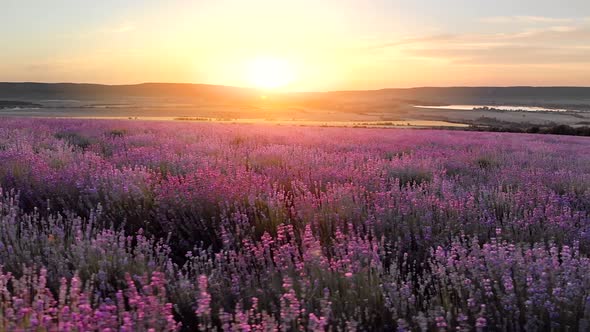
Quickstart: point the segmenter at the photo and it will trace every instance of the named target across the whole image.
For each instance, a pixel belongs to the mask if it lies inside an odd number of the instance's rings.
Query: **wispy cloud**
[[[590,63],[590,49],[584,48],[572,48],[568,49],[545,47],[537,47],[517,46],[511,45],[509,46],[500,46],[485,48],[429,48],[408,50],[407,54],[421,58],[432,58],[445,59],[451,62],[459,64],[491,64],[514,65],[547,64],[582,63]]]
[[[577,63],[590,64],[590,24],[577,22],[572,24],[548,26],[543,28],[529,28],[507,33],[472,33],[424,36],[407,38],[387,43],[383,43],[375,48],[393,48],[405,55],[418,59],[442,60],[458,64],[479,64],[483,65],[496,64],[510,65],[537,64],[556,64]]]
[[[456,38],[458,36],[451,34],[441,34],[437,35],[417,37],[408,37],[395,41],[373,45],[369,47],[375,49],[382,48],[386,48],[406,45],[428,43],[446,41]]]
[[[567,23],[575,21],[571,18],[560,18],[540,16],[496,16],[492,17],[485,17],[478,20],[485,23],[500,24],[514,23],[539,24],[537,23],[550,24]]]

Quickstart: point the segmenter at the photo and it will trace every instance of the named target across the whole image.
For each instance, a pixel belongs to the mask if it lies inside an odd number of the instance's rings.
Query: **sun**
[[[294,71],[292,65],[284,59],[271,57],[259,57],[249,62],[247,66],[247,77],[250,84],[257,88],[267,90],[277,89],[285,87],[294,80]]]

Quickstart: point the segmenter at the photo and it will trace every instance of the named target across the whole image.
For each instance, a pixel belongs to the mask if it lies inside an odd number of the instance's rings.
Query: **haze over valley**
[[[400,125],[435,126],[476,125],[548,125],[564,124],[572,126],[587,125],[590,121],[590,88],[562,87],[504,87],[387,89],[366,91],[315,92],[283,93],[246,88],[190,84],[147,84],[114,86],[85,84],[0,83],[0,114],[6,116],[93,118],[118,118],[176,120],[246,121],[301,124],[320,123],[342,125]]]

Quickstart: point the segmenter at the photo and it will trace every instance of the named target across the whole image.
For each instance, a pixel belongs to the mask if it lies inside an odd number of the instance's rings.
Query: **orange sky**
[[[0,54],[0,81],[90,82],[112,84],[151,82],[182,82],[250,86],[274,82],[284,90],[376,89],[385,87],[481,85],[590,85],[590,19],[579,13],[590,13],[590,4],[586,1],[571,0],[565,7],[554,1],[523,1],[516,4],[506,0],[485,4],[464,0],[437,1],[433,0],[402,1],[310,0],[193,1],[179,0],[165,2],[152,0],[104,1],[90,5],[72,0],[45,2],[29,0],[5,0],[2,10],[4,19],[0,20],[0,41],[7,46]],[[276,62],[281,62],[279,74],[272,72]]]

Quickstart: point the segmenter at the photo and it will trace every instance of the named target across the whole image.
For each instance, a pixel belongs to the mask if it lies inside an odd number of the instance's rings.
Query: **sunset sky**
[[[485,1],[461,0],[312,0],[228,0],[194,1],[114,0],[92,1],[66,0],[0,0],[0,81],[85,82],[115,84],[150,82],[181,82],[218,84],[239,86],[276,85],[286,90],[309,90],[374,89],[387,87],[480,85],[573,85],[590,86],[590,0],[507,0]],[[282,71],[275,81],[264,76],[266,71]]]

